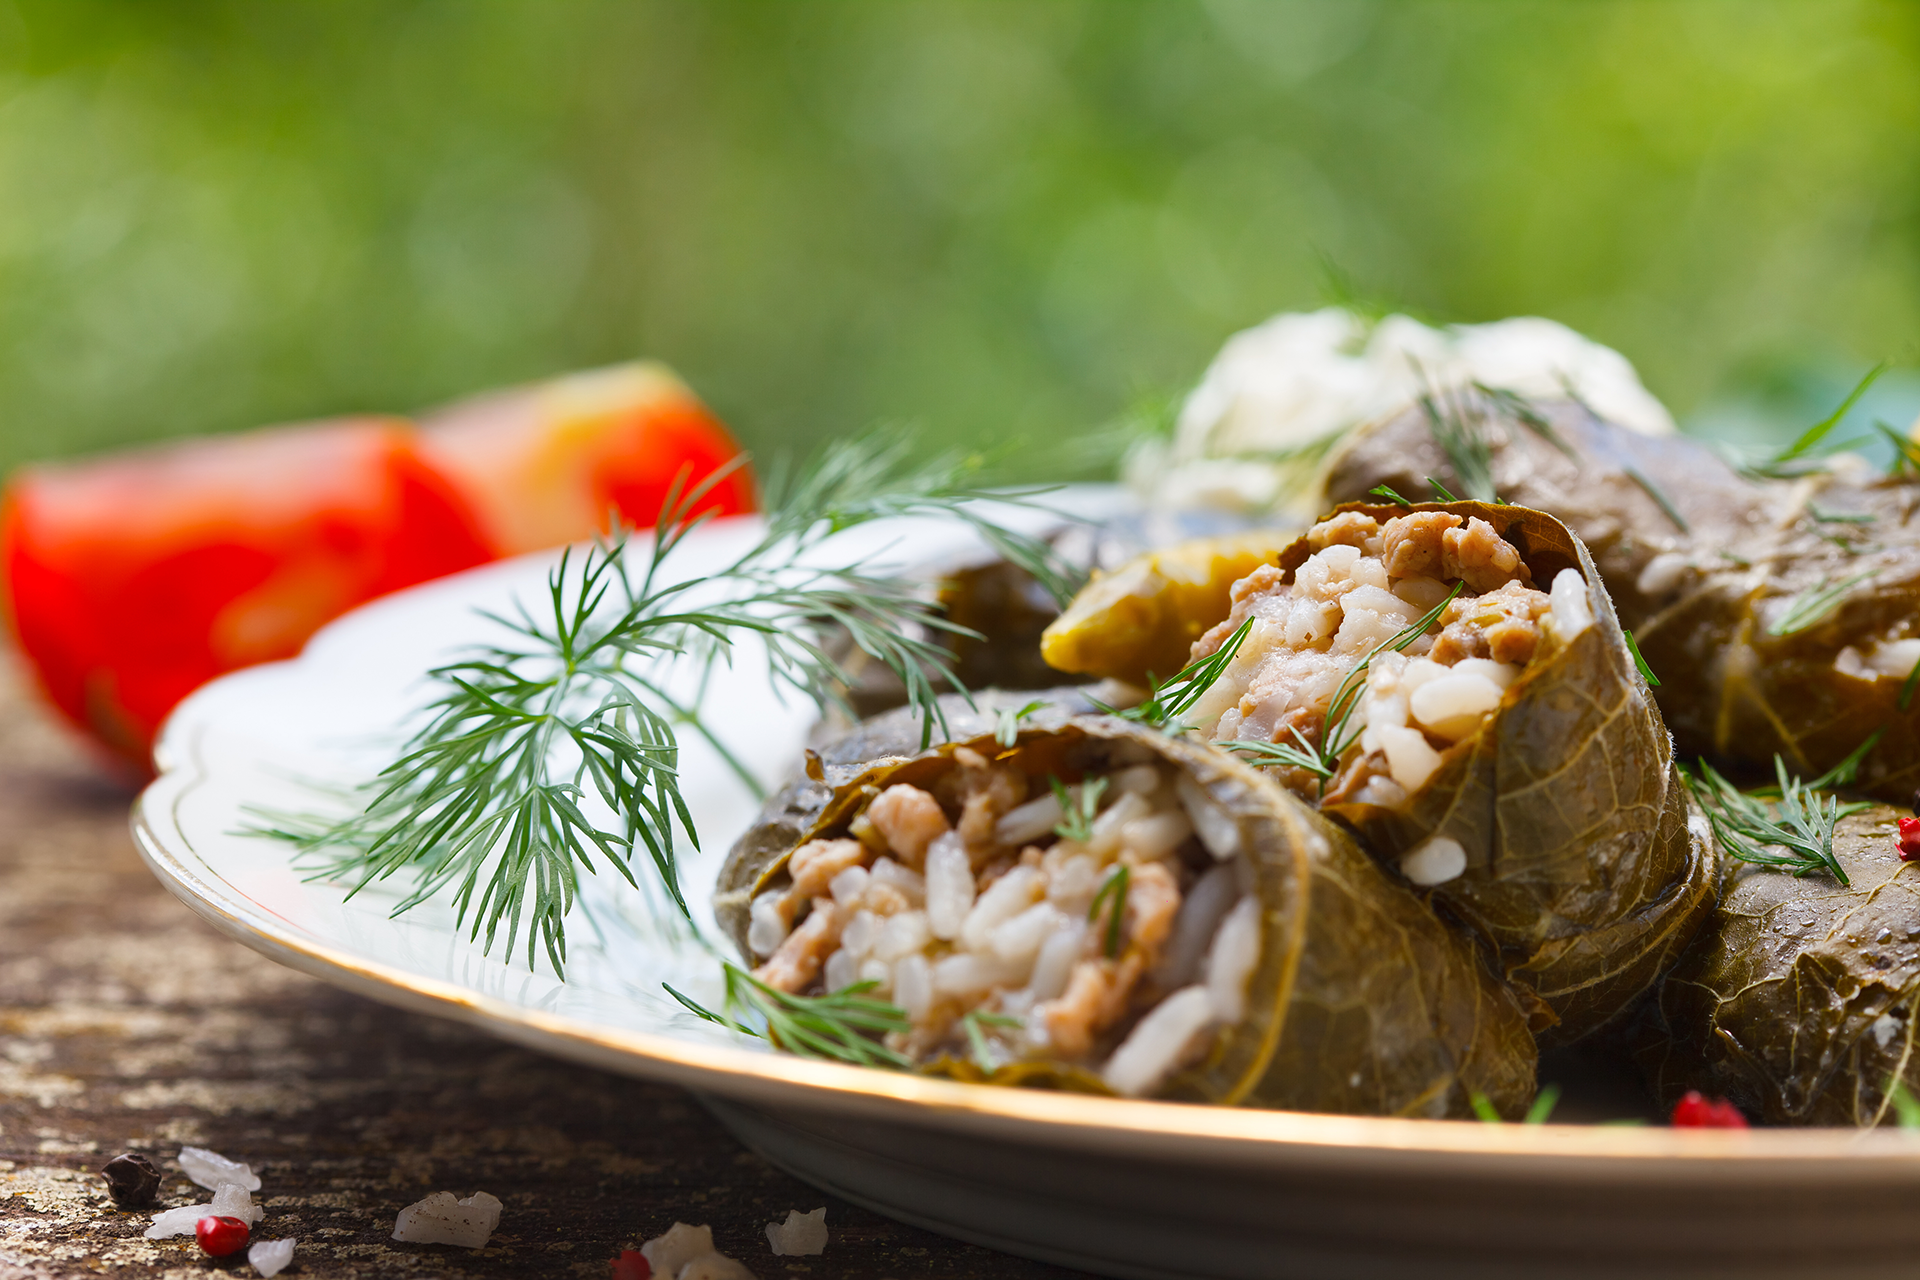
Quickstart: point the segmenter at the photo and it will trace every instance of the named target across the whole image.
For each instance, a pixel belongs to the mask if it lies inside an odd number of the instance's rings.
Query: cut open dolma
[[[1893,1083],[1920,1093],[1920,1059],[1914,1037],[1920,1025],[1920,865],[1901,861],[1896,850],[1898,810],[1878,806],[1839,819],[1832,848],[1851,885],[1843,886],[1829,875],[1795,876],[1758,867],[1730,864],[1730,883],[1707,928],[1663,983],[1634,1028],[1635,1054],[1656,1094],[1669,1104],[1689,1089],[1727,1098],[1772,1124],[1870,1126],[1893,1118]]]
[[[1368,846],[1481,935],[1530,1004],[1530,1016],[1546,1044],[1576,1040],[1621,1013],[1680,951],[1703,920],[1714,890],[1706,847],[1688,827],[1686,802],[1667,735],[1584,546],[1557,520],[1519,507],[1458,503],[1342,507],[1232,589],[1230,608],[1193,648],[1197,660],[1240,637],[1233,660],[1185,718],[1205,738],[1226,743],[1353,826]]]
[[[1462,390],[1355,432],[1329,464],[1328,499],[1357,500],[1382,483],[1408,494],[1425,492],[1429,476],[1453,491],[1535,507],[1563,520],[1589,547],[1622,619],[1662,683],[1656,697],[1681,749],[1768,769],[1777,752],[1797,774],[1816,777],[1842,762],[1873,733],[1883,733],[1858,773],[1862,788],[1887,800],[1904,799],[1920,784],[1920,701],[1908,681],[1920,656],[1920,480],[1870,475],[1856,459],[1840,458],[1798,475],[1775,477],[1737,472],[1709,447],[1682,437],[1648,437],[1606,423],[1573,401],[1531,402]]]
[[[1212,748],[1109,716],[1070,716],[1052,707],[1024,721],[1011,749],[990,733],[905,759],[890,757],[825,791],[816,820],[797,834],[774,812],[775,836],[752,833],[733,851],[715,910],[766,984],[811,995],[865,981],[907,1013],[912,1030],[890,1035],[891,1045],[924,1069],[972,1080],[1319,1111],[1466,1117],[1478,1092],[1508,1115],[1525,1106],[1533,1091],[1535,1052],[1518,1000],[1483,965],[1471,941],[1375,865],[1345,832],[1250,768]]]

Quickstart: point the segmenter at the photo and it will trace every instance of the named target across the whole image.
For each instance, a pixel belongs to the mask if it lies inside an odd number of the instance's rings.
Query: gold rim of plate
[[[1809,1175],[1816,1163],[1823,1179],[1920,1181],[1920,1142],[1903,1132],[1832,1129],[1720,1131],[1597,1125],[1530,1125],[1312,1114],[1106,1098],[969,1084],[684,1040],[548,1014],[373,960],[300,929],[242,894],[195,853],[177,817],[182,800],[208,779],[192,746],[162,739],[159,774],[135,802],[130,825],[140,853],[158,878],[200,916],[232,938],[290,967],[383,1002],[476,1025],[515,1042],[600,1068],[722,1095],[767,1109],[827,1111],[992,1135],[1005,1140],[1095,1152],[1270,1165],[1389,1160],[1471,1161],[1485,1172],[1586,1181],[1662,1178],[1691,1183],[1712,1167],[1722,1177],[1731,1167],[1761,1182],[1791,1183]]]

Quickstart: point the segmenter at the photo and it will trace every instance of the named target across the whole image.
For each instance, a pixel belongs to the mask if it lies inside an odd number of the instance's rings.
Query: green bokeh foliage
[[[1366,288],[1446,320],[1549,314],[1623,349],[1680,413],[1813,382],[1909,351],[1920,326],[1914,255],[1920,128],[1920,15],[1904,4],[1308,2],[714,3],[23,0],[0,7],[0,464],[147,439],[360,409],[411,409],[478,388],[646,353],[675,363],[754,446],[797,445],[879,420],[918,419],[944,440],[1039,440],[1093,425],[1192,378],[1225,335],[1274,311],[1320,304],[1330,261]]]

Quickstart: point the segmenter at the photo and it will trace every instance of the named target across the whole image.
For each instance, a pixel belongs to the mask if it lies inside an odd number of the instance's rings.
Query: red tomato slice
[[[178,444],[79,463],[24,467],[9,479],[0,512],[0,546],[7,574],[7,601],[20,646],[53,704],[115,754],[145,772],[153,735],[170,710],[193,689],[225,671],[294,655],[321,624],[376,596],[498,558],[584,539],[605,528],[610,510],[636,528],[653,525],[677,476],[695,484],[739,456],[739,446],[684,385],[660,366],[637,364],[558,379],[460,404],[435,416],[424,433],[399,418],[346,419]],[[720,481],[700,506],[719,515],[753,510],[753,480],[744,468]]]
[[[310,424],[166,446],[83,463],[22,467],[7,483],[0,520],[10,609],[18,641],[54,705],[120,757],[144,771],[155,730],[178,701],[213,676],[254,663],[292,656],[320,624],[375,596],[491,560],[495,552],[465,499],[422,456],[405,421],[369,418]]]
[[[580,541],[606,529],[608,513],[616,509],[629,527],[646,528],[655,524],[673,482],[684,471],[691,487],[740,455],[740,446],[683,382],[661,365],[639,362],[569,376],[456,404],[424,419],[425,452],[469,497],[502,556]],[[700,507],[719,516],[755,510],[752,476],[743,468],[719,482]]]

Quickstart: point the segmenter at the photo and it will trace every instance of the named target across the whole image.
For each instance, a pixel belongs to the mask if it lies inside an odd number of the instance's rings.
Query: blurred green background
[[[1321,304],[1331,261],[1363,289],[1449,321],[1545,314],[1622,349],[1683,419],[1724,434],[1784,429],[1823,410],[1874,360],[1912,357],[1920,325],[1920,12],[1907,3],[1068,3],[509,3],[22,0],[0,6],[0,462],[358,409],[414,409],[470,390],[645,354],[670,360],[754,446],[797,445],[882,420],[918,420],[943,439],[1049,439],[1192,380],[1226,335],[1275,311]],[[1872,412],[1912,417],[1920,381],[1896,376],[1877,387]]]

